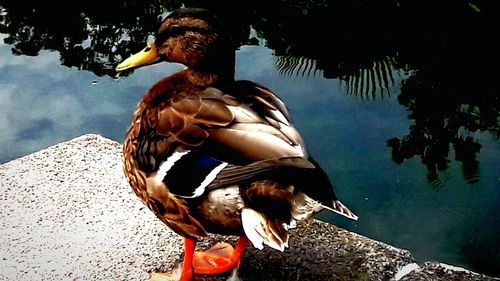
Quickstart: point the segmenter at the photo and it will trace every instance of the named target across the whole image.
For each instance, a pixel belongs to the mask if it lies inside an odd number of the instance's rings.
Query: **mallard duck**
[[[186,68],[161,80],[151,87],[137,106],[123,148],[124,172],[133,190],[158,218],[174,231],[184,237],[184,258],[179,276],[169,278],[183,281],[192,280],[194,274],[219,274],[239,267],[245,250],[249,242],[259,250],[266,246],[282,251],[288,246],[289,230],[299,220],[307,219],[322,210],[329,210],[354,220],[358,217],[338,200],[326,174],[308,154],[301,136],[293,125],[286,106],[269,88],[250,81],[234,81],[235,49],[221,22],[207,10],[196,8],[183,8],[170,13],[161,24],[154,40],[141,51],[125,60],[116,67],[117,72],[165,61],[184,64]],[[210,233],[240,236],[234,249],[229,243],[219,243],[205,252],[195,250],[196,242]]]

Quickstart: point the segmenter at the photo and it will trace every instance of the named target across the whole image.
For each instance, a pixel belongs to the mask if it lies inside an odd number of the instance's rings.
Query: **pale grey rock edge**
[[[174,268],[180,261],[182,250],[182,239],[161,223],[135,196],[123,176],[121,162],[121,144],[97,135],[86,135],[54,146],[7,163],[0,165],[0,280],[147,280],[149,271],[164,271]],[[289,248],[283,253],[270,249],[260,251],[252,247],[247,250],[240,273],[241,280],[396,280],[396,276],[402,280],[500,280],[490,277],[435,262],[426,263],[404,275],[401,270],[414,262],[411,253],[316,220],[300,225],[292,234]],[[201,249],[221,239],[234,241],[234,238],[212,236],[199,244]],[[226,280],[226,276],[205,278],[205,280]]]

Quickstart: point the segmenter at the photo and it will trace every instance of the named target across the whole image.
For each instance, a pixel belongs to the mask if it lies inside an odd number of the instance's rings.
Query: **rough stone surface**
[[[182,239],[165,226],[135,197],[123,176],[121,164],[121,144],[96,135],[86,135],[1,165],[0,166],[0,280],[147,280],[149,271],[166,271],[175,267],[181,261]],[[399,280],[500,280],[436,263],[426,264],[404,275],[399,272],[404,266],[415,262],[409,252],[347,231],[326,223],[314,220],[301,224],[293,231],[289,248],[283,253],[270,249],[260,250],[250,247],[246,253],[240,273],[240,280],[396,280],[395,276],[399,276]],[[221,237],[214,235],[198,244],[200,248],[205,248],[221,239],[235,241],[235,237]],[[199,276],[205,280],[226,280],[226,276],[211,277]]]
[[[472,280],[479,281],[496,280],[500,280],[500,279],[494,278],[479,274],[460,268],[437,262],[426,262],[422,267],[413,271],[399,280],[403,281],[424,280],[438,280],[461,281],[467,281]]]

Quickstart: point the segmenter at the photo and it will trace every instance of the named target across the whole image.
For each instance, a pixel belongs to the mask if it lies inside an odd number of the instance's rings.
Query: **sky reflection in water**
[[[346,85],[337,79],[325,79],[319,74],[307,77],[280,75],[276,68],[276,58],[269,49],[262,46],[243,46],[237,53],[237,78],[256,81],[276,91],[288,105],[296,125],[303,136],[313,157],[322,165],[333,181],[339,195],[360,217],[359,222],[353,223],[337,216],[322,214],[320,218],[367,236],[410,250],[419,261],[437,260],[467,267],[471,259],[486,258],[499,260],[494,248],[500,245],[499,175],[496,169],[499,165],[499,145],[489,133],[476,132],[472,135],[483,145],[478,157],[481,173],[479,183],[467,184],[463,176],[460,162],[452,161],[447,169],[439,172],[441,182],[440,186],[432,186],[426,179],[427,171],[418,158],[414,157],[399,165],[391,159],[391,148],[386,145],[389,139],[406,135],[412,122],[408,119],[409,112],[397,102],[401,80],[407,78],[403,72],[394,71],[395,82],[383,99],[368,100],[358,96],[348,95]],[[37,57],[13,56],[8,45],[0,44],[0,111],[2,115],[0,122],[0,163],[2,163],[86,133],[95,133],[122,142],[135,106],[149,86],[163,77],[184,67],[176,64],[160,64],[137,70],[131,76],[122,78],[98,77],[92,73],[61,66],[58,53],[43,51]],[[450,150],[450,160],[454,151]]]

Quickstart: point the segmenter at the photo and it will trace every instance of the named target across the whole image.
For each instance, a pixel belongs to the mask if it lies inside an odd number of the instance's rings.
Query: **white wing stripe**
[[[181,152],[175,152],[170,156],[165,161],[161,163],[159,168],[155,176],[155,181],[159,184],[161,183],[167,174],[168,171],[173,167],[175,163],[188,153],[189,153],[189,150]]]
[[[212,170],[206,177],[203,181],[195,190],[192,196],[193,197],[197,197],[203,194],[205,190],[206,186],[207,186],[215,179],[219,172],[220,172],[229,164],[225,162],[223,162]]]

